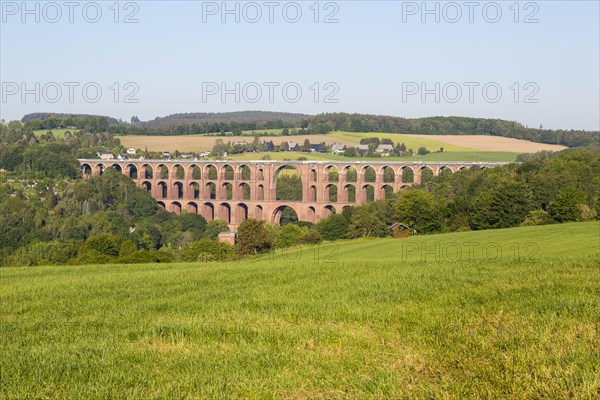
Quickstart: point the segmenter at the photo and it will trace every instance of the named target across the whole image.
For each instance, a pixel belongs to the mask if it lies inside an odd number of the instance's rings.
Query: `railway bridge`
[[[233,230],[246,218],[262,219],[272,223],[279,223],[282,212],[286,207],[291,207],[302,221],[316,222],[346,207],[381,199],[412,185],[420,183],[424,178],[474,168],[488,168],[506,164],[494,162],[403,162],[371,161],[367,162],[261,161],[135,160],[113,160],[81,159],[80,164],[83,177],[87,178],[100,175],[109,168],[114,168],[133,179],[138,186],[145,188],[162,207],[171,212],[179,213],[183,210],[201,215],[208,221],[215,219],[225,220]],[[280,175],[294,173],[294,169],[301,179],[302,193],[300,201],[279,199],[277,195],[277,182]]]

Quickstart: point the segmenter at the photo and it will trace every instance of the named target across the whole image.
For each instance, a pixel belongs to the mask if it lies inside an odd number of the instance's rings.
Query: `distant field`
[[[390,160],[457,161],[515,161],[517,155],[521,153],[534,152],[544,150],[562,150],[563,146],[548,145],[520,140],[489,136],[455,136],[433,135],[408,135],[377,133],[334,132],[326,135],[276,136],[260,137],[260,140],[271,140],[276,144],[280,144],[284,141],[291,141],[302,144],[306,138],[312,143],[343,144],[350,146],[356,146],[362,138],[369,137],[390,138],[396,143],[402,143],[416,151],[420,147],[425,147],[432,152],[444,147],[444,152],[407,158],[390,158]],[[232,136],[222,137],[212,136],[193,135],[189,136],[123,136],[119,137],[124,146],[142,149],[147,148],[151,151],[211,151],[216,140],[220,138],[226,142],[251,141],[250,137],[236,137]],[[275,160],[284,159],[294,159],[304,156],[311,160],[349,160],[343,156],[288,153],[270,153],[271,158]],[[232,157],[236,159],[259,159],[266,154],[247,154]],[[270,130],[274,132],[280,130]]]
[[[229,263],[4,268],[0,270],[0,375],[0,397],[10,399],[47,398],[127,398],[152,399],[179,398],[337,398],[380,399],[384,398],[595,399],[600,389],[598,354],[598,328],[600,277],[598,250],[599,223],[584,223],[418,237],[404,240],[380,239],[305,247],[299,255],[294,251]],[[456,247],[476,249],[472,258],[467,251],[455,258]]]
[[[441,139],[444,135],[436,136],[431,136],[427,138],[423,137],[420,135],[404,135],[389,133],[383,133],[369,132],[365,133],[351,132],[344,132],[338,131],[327,135],[329,136],[354,143],[359,143],[362,138],[373,137],[377,137],[381,139],[386,138],[390,139],[395,143],[400,142],[400,143],[404,142],[407,148],[411,148],[416,152],[419,147],[426,147],[428,150],[433,151],[437,150],[443,146],[444,151],[471,151],[474,149],[463,146],[448,144]]]
[[[560,151],[566,149],[566,146],[540,143],[517,139],[496,136],[482,135],[404,135],[417,139],[425,139],[438,140],[449,145],[457,145],[485,151],[502,151],[524,153],[534,153],[540,151]]]

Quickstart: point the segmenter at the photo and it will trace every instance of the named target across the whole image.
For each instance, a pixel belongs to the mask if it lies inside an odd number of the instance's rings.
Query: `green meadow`
[[[407,239],[376,239],[328,243],[226,263],[208,263],[10,268],[0,269],[1,340],[0,345],[0,398],[12,399],[137,398],[141,399],[228,398],[341,398],[368,399],[397,398],[482,399],[597,398],[600,388],[599,303],[600,283],[600,222],[593,222],[414,237]]]
[[[65,132],[69,131],[72,133],[74,133],[78,131],[78,129],[53,129],[51,130],[55,138],[64,138],[64,136]],[[37,130],[33,131],[34,135],[39,136],[46,134],[49,130]]]
[[[464,147],[443,142],[424,138],[420,138],[412,136],[408,136],[400,134],[373,132],[355,132],[335,131],[327,135],[334,137],[359,143],[362,138],[376,137],[380,139],[390,139],[395,143],[404,143],[407,148],[412,148],[416,152],[419,147],[425,147],[431,151],[435,151],[443,147],[445,151],[454,152],[469,152],[473,151],[473,148]]]

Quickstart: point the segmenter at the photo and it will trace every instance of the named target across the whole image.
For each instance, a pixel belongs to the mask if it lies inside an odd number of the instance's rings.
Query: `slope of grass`
[[[403,260],[393,249],[408,241],[378,240],[374,241],[340,244],[345,249],[332,264],[320,259],[295,263],[281,259],[281,255],[231,263],[14,268],[0,269],[0,302],[2,338],[0,345],[1,398],[373,398],[595,398],[600,388],[598,329],[600,274],[598,254],[598,222],[589,223],[488,232],[474,232],[437,236],[439,242],[496,240],[504,246],[513,241],[538,241],[544,257],[505,257],[455,261]],[[431,242],[433,236],[410,239]]]
[[[600,221],[583,222],[479,231],[473,231],[411,237],[402,239],[365,239],[341,241],[315,246],[298,247],[280,251],[263,257],[267,257],[274,261],[279,260],[302,263],[317,260],[332,262],[355,260],[376,261],[394,260],[413,262],[448,262],[478,260],[484,261],[507,260],[539,260],[558,257],[575,257],[579,255],[600,254]]]

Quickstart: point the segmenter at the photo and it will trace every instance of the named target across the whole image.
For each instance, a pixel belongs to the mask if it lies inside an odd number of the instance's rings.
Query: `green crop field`
[[[433,140],[398,134],[390,133],[366,132],[347,132],[337,131],[329,134],[330,136],[345,140],[353,141],[359,143],[361,139],[371,137],[377,137],[380,139],[390,139],[395,143],[405,143],[407,148],[412,148],[415,152],[420,147],[425,147],[431,151],[435,151],[442,147],[446,151],[472,151],[472,148],[464,147]]]
[[[105,398],[171,399],[196,398],[383,398],[596,399],[600,390],[599,304],[600,282],[600,223],[594,222],[392,239],[347,241],[310,247],[228,263],[209,263],[9,268],[0,269],[1,340],[0,345],[1,399],[41,398],[56,399]],[[458,255],[456,248],[473,248]]]

